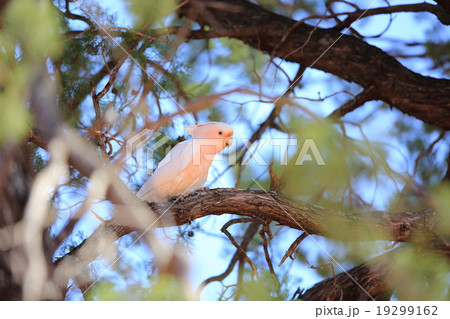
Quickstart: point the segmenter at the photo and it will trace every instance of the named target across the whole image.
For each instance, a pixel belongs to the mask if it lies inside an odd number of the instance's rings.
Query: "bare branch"
[[[292,255],[294,254],[295,250],[298,246],[308,235],[308,233],[304,232],[291,244],[291,245],[281,260],[278,266],[280,267],[288,257],[292,259],[293,259]]]
[[[354,98],[351,100],[347,102],[337,109],[331,113],[328,117],[331,118],[338,118],[342,117],[348,113],[352,112],[352,111],[361,106],[366,102],[372,100],[376,96],[374,93],[375,86],[370,86],[370,87],[364,90]]]
[[[348,27],[355,21],[364,13],[364,17],[375,16],[373,15],[389,14],[403,12],[428,12],[434,14],[439,20],[442,24],[446,25],[450,25],[450,13],[443,9],[441,6],[428,3],[418,3],[416,4],[409,4],[375,8],[370,9],[366,11],[361,9],[354,11],[350,13],[346,12],[342,13],[338,13],[335,15],[347,15],[346,19],[336,25],[335,28],[339,30],[343,30],[344,28]]]
[[[237,218],[239,219],[234,219],[227,222],[221,229],[222,232],[227,236],[231,243],[235,246],[237,250],[240,254],[248,263],[251,267],[255,276],[259,279],[259,277],[256,266],[253,263],[248,256],[245,251],[235,240],[233,236],[229,233],[228,228],[229,227],[234,224],[241,223],[254,222],[261,223],[261,220],[260,220],[256,218]]]
[[[269,221],[264,224],[259,233],[263,241],[263,247],[266,261],[270,270],[271,274],[275,274],[275,273],[271,259],[269,252],[268,245],[268,241],[266,235],[266,233],[271,241],[273,239],[273,235],[271,233],[269,227],[270,223]]]
[[[236,251],[231,260],[226,270],[222,274],[211,277],[203,281],[196,291],[198,295],[204,287],[211,282],[220,281],[224,280],[232,271],[239,260],[241,256],[239,251]],[[249,244],[252,239],[257,232],[260,226],[258,223],[250,223],[244,234],[243,239],[240,245],[243,250],[246,251]]]

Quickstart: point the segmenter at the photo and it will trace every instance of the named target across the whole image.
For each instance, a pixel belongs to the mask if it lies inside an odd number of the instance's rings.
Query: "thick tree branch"
[[[435,2],[439,4],[442,7],[449,13],[450,13],[450,0],[435,0]]]
[[[378,300],[389,300],[392,293],[395,288],[390,286],[391,279],[396,276],[396,269],[393,262],[398,254],[402,252],[402,247],[372,259],[365,263],[357,266],[336,276],[336,282],[334,278],[329,278],[322,281],[305,291],[300,293],[298,299],[308,301],[344,300],[348,301],[353,300],[372,300],[372,298]],[[450,261],[450,248],[438,245],[423,250],[417,254],[417,263],[424,259],[431,258],[445,258]],[[432,253],[437,251],[438,255]]]
[[[303,230],[310,234],[322,235],[327,237],[345,241],[362,240],[387,240],[400,242],[430,240],[436,237],[434,230],[437,214],[429,209],[416,212],[404,212],[397,214],[377,211],[373,212],[355,213],[337,211],[310,204],[305,202],[292,200],[281,194],[272,191],[260,190],[220,189],[212,189],[207,191],[200,190],[176,201],[172,199],[165,203],[155,204],[150,204],[154,212],[161,215],[161,224],[165,226],[186,224],[196,219],[211,215],[230,214],[249,217],[255,217],[276,222],[281,225],[296,229]],[[110,223],[114,224],[114,219]]]
[[[339,30],[343,30],[345,28],[350,26],[354,21],[358,20],[360,16],[364,13],[363,17],[373,16],[375,15],[396,13],[403,12],[428,12],[434,14],[438,18],[441,23],[446,25],[450,25],[450,14],[442,7],[438,5],[434,5],[429,3],[419,3],[415,4],[408,4],[392,6],[386,7],[374,8],[367,10],[356,10],[350,13],[339,13],[336,15],[341,15],[345,14],[348,16],[342,22],[338,24],[335,28]]]
[[[368,300],[377,299],[384,296],[389,289],[388,285],[386,281],[391,269],[389,262],[389,257],[393,252],[389,252],[368,262],[355,267],[350,270],[346,273],[344,272],[337,275],[335,279],[331,278],[326,279],[316,284],[311,288],[300,294],[298,299],[308,301],[319,301],[342,300],[346,301],[353,300]]]
[[[22,233],[15,225],[22,220],[30,190],[30,186],[33,174],[31,166],[29,162],[29,152],[26,145],[22,145],[10,143],[4,143],[0,148],[0,160],[1,164],[0,173],[0,278],[0,300],[22,300],[22,288],[20,280],[23,277],[23,273],[28,262],[22,247],[17,244]]]
[[[280,41],[296,22],[290,18],[276,14],[250,2],[242,0],[215,1],[213,6],[208,0],[193,0],[180,9],[181,14],[203,26],[209,25],[213,32],[222,32],[260,50],[289,61],[312,67],[340,77],[350,82],[355,82],[365,89],[374,86],[372,100],[381,100],[405,113],[415,117],[425,122],[446,129],[450,129],[450,101],[449,96],[450,80],[432,78],[415,73],[405,67],[394,58],[380,49],[352,36],[345,35],[334,29],[325,29],[313,27],[304,23],[298,24],[289,34],[283,44],[279,45]],[[245,30],[250,35],[242,35]],[[250,34],[257,30],[256,36]],[[249,16],[253,19],[245,18]]]

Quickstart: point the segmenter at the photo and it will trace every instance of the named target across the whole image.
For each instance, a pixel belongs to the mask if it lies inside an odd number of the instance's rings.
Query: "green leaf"
[[[20,42],[21,49],[25,55],[30,61],[37,62],[42,62],[45,57],[52,56],[58,53],[60,40],[59,33],[59,22],[57,18],[56,13],[52,8],[49,3],[40,1],[26,0],[14,0],[8,7],[6,13],[6,26],[7,30],[14,38]]]
[[[266,301],[277,300],[287,300],[289,293],[285,286],[286,282],[286,278],[283,278],[282,282],[280,282],[276,274],[272,274],[268,271],[261,271],[259,279],[251,279],[243,282],[241,291],[242,295],[241,298],[245,300],[262,300]]]
[[[163,17],[168,15],[177,5],[178,3],[173,0],[167,0],[163,1],[157,0],[133,0],[129,2],[129,6],[136,19],[137,26],[143,26],[147,24],[151,25],[159,20]]]
[[[438,214],[439,221],[436,226],[439,234],[445,237],[450,236],[450,184],[444,183],[437,188],[433,193],[433,202],[435,209]]]
[[[395,292],[400,300],[448,300],[450,293],[448,282],[448,275],[450,272],[450,265],[444,257],[436,255],[430,252],[427,253],[423,252],[418,253],[413,247],[404,247],[402,251],[395,255],[392,261],[394,268],[389,277],[389,283],[398,290]]]

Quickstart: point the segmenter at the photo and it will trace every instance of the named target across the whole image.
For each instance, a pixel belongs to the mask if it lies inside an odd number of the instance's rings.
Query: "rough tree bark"
[[[16,224],[22,220],[30,189],[32,174],[32,170],[29,160],[29,153],[26,145],[20,145],[7,143],[0,148],[0,246],[0,300],[21,300],[22,296],[21,277],[26,266],[26,259],[23,250],[19,245],[13,245],[14,232],[20,238]]]
[[[448,12],[450,13],[450,0],[436,0],[436,4],[437,3],[441,6]]]
[[[429,209],[416,212],[404,212],[396,214],[381,211],[352,213],[333,210],[304,202],[290,199],[280,193],[274,191],[260,190],[223,189],[200,190],[180,199],[162,204],[151,204],[152,210],[157,214],[161,214],[160,225],[169,226],[186,224],[195,219],[206,216],[228,214],[259,218],[263,221],[272,221],[278,224],[303,231],[312,234],[326,236],[334,239],[346,241],[353,240],[388,240],[400,242],[422,241],[431,240],[436,237],[434,228],[437,216],[435,212]],[[344,231],[336,231],[338,228]]]
[[[371,94],[365,94],[364,102],[372,100],[381,100],[398,109],[427,123],[446,129],[450,129],[450,80],[427,77],[411,71],[394,58],[375,46],[353,36],[346,35],[335,29],[325,29],[298,22],[289,18],[269,11],[246,0],[221,0],[212,2],[208,0],[192,0],[181,8],[181,14],[203,26],[209,26],[212,31],[198,31],[186,32],[186,37],[193,39],[229,37],[238,39],[251,46],[273,56],[330,73],[348,81],[357,83]]]
[[[310,301],[341,300],[389,300],[392,293],[395,287],[390,286],[390,282],[398,275],[397,271],[392,265],[392,261],[397,254],[401,253],[403,248],[398,248],[370,260],[347,271],[339,274],[334,278],[329,278],[322,281],[305,291],[299,291],[297,299],[301,300]],[[433,242],[421,247],[417,251],[417,264],[428,258],[444,258],[450,261],[450,247],[439,242]]]

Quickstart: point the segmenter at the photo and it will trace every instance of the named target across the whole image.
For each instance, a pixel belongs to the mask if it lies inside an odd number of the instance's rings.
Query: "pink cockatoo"
[[[185,129],[192,137],[192,139],[177,144],[164,158],[158,165],[156,170],[140,189],[136,195],[139,198],[148,202],[164,202],[170,196],[189,193],[203,186],[207,178],[209,169],[213,161],[216,154],[232,144],[233,131],[232,127],[227,124],[219,122],[210,122],[208,123],[185,127]]]

